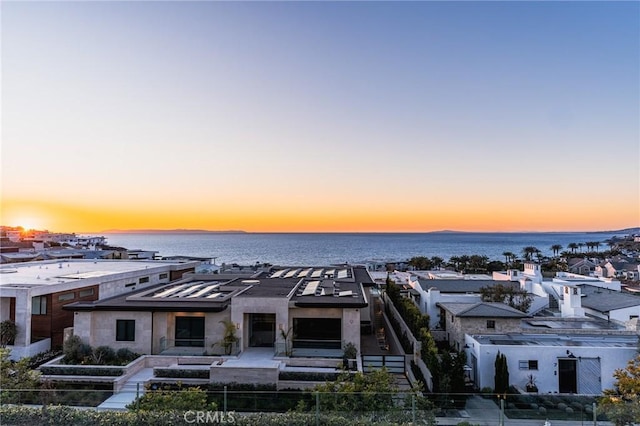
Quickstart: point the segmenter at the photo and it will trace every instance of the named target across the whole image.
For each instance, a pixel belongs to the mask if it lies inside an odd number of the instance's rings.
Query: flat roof
[[[523,320],[522,327],[532,331],[536,329],[555,330],[626,330],[626,327],[620,324],[614,322],[593,318],[572,318],[550,317],[534,317],[533,319]]]
[[[583,307],[593,309],[602,312],[608,312],[612,310],[622,309],[636,306],[640,306],[640,296],[613,290],[587,285],[581,286],[581,292],[582,294],[581,303]]]
[[[431,288],[435,288],[442,293],[479,293],[481,288],[494,286],[498,284],[501,284],[506,287],[520,288],[519,282],[490,280],[476,280],[454,279],[441,280],[437,279],[433,280],[418,279],[418,282],[424,291],[427,291]]]
[[[232,297],[247,288],[245,287],[229,286],[217,279],[209,280],[195,280],[161,284],[140,290],[90,302],[78,302],[67,304],[63,308],[67,310],[80,311],[185,311],[199,311],[218,312],[226,309]]]
[[[116,260],[94,259],[90,260],[84,259],[67,259],[63,260],[52,260],[0,265],[0,286],[7,287],[19,287],[24,286],[28,287],[50,285],[73,282],[77,282],[80,280],[131,272],[142,271],[146,269],[167,267],[173,265],[184,265],[188,267],[188,263],[182,262],[154,261],[150,260]]]
[[[302,282],[291,299],[298,307],[331,307],[356,308],[367,307],[367,302],[363,293],[361,284],[353,282],[339,282],[328,279],[322,280],[309,280]]]
[[[536,334],[515,333],[511,334],[489,335],[475,335],[471,336],[479,343],[485,345],[535,346],[563,346],[586,347],[605,347],[636,348],[638,340],[637,335],[597,335],[577,334],[573,335],[563,334]]]

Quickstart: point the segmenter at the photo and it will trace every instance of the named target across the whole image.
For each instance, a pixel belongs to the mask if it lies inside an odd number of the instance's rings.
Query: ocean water
[[[602,242],[601,250],[608,248],[605,241],[615,236],[624,236],[616,233],[241,233],[237,234],[207,233],[169,234],[111,233],[106,235],[108,244],[126,248],[158,251],[160,256],[185,255],[204,257],[216,257],[216,264],[227,263],[252,264],[263,262],[281,265],[323,265],[333,263],[373,261],[392,261],[406,260],[416,256],[438,256],[446,260],[453,256],[480,254],[488,256],[492,260],[504,260],[503,252],[510,251],[522,257],[522,249],[527,246],[535,246],[546,255],[552,255],[551,245],[559,244],[566,248],[569,243]]]

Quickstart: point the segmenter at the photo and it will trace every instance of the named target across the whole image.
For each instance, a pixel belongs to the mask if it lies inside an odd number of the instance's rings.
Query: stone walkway
[[[124,385],[122,389],[119,393],[113,395],[102,403],[95,409],[100,410],[115,410],[126,411],[126,406],[135,400],[138,395],[142,395],[144,392],[146,382],[154,377],[153,368],[145,368],[132,376]]]

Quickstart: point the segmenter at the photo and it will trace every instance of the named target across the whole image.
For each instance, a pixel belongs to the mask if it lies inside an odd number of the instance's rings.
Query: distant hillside
[[[189,229],[173,229],[169,230],[149,229],[137,229],[129,230],[112,229],[101,231],[101,233],[109,234],[110,233],[120,233],[143,234],[205,234],[209,233],[222,234],[241,234],[247,232],[240,230],[231,230],[213,231],[209,230]]]
[[[640,233],[640,227],[636,227],[632,228],[628,228],[619,230],[601,231],[597,231],[589,232],[587,233],[606,233],[627,234],[635,234]]]

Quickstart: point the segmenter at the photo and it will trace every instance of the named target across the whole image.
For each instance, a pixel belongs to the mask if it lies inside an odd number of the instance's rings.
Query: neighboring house
[[[595,268],[595,275],[598,276],[608,278],[620,278],[634,280],[638,280],[638,263],[636,262],[624,260],[618,261],[609,261],[603,262]]]
[[[64,310],[64,306],[75,301],[87,301],[101,299],[160,283],[166,283],[181,278],[184,273],[193,271],[195,264],[179,262],[88,260],[66,259],[22,263],[0,266],[0,321],[9,319],[15,321],[17,328],[17,335],[11,351],[12,358],[17,359],[62,346],[64,329],[73,325],[73,312]]]
[[[558,334],[534,334],[516,333],[491,335],[483,334],[466,335],[465,340],[465,347],[472,378],[477,388],[494,387],[495,365],[496,356],[498,352],[506,356],[508,367],[510,384],[524,390],[530,374],[534,376],[539,393],[561,393],[597,395],[605,389],[614,388],[614,370],[625,368],[628,361],[634,358],[637,353],[638,336],[632,333],[622,334]]]
[[[494,334],[521,332],[521,319],[528,317],[526,314],[503,303],[487,302],[479,302],[477,303],[437,303],[441,311],[440,318],[440,328],[445,332],[449,345],[457,350],[461,350],[465,343],[465,334]]]
[[[572,258],[568,260],[568,272],[576,274],[589,276],[590,274],[594,273],[596,268],[597,264],[586,258]]]
[[[586,315],[617,322],[623,324],[635,318],[640,318],[640,295],[631,294],[624,292],[610,290],[583,284],[580,287],[583,298],[579,299]]]

